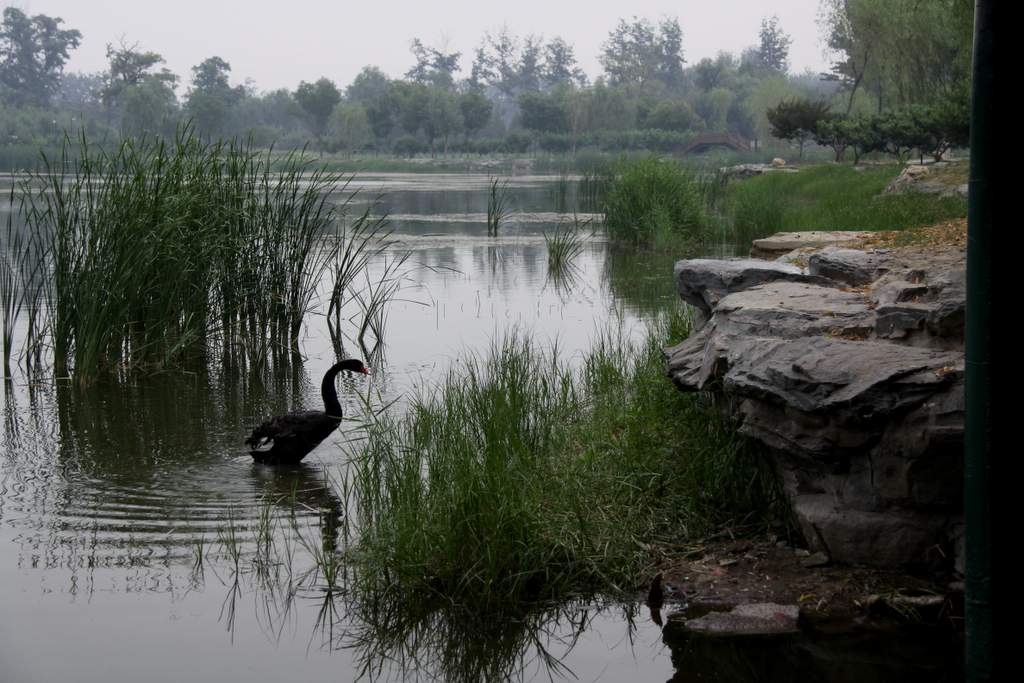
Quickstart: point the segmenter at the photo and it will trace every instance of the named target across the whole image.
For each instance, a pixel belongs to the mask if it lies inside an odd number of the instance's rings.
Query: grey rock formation
[[[897,177],[892,180],[884,190],[882,194],[898,194],[912,192],[935,194],[945,197],[968,197],[968,184],[955,182],[966,174],[966,168],[959,173],[951,172],[956,166],[964,167],[963,163],[945,161],[926,165],[914,164],[908,164]]]
[[[742,164],[719,168],[719,172],[733,179],[740,180],[760,175],[770,172],[797,173],[798,169],[785,166],[785,161],[778,159],[769,164],[760,164],[756,163]],[[780,160],[781,164],[773,163]]]
[[[719,260],[696,259],[678,262],[675,266],[675,278],[680,297],[706,317],[718,304],[721,298],[734,291],[741,291],[753,286],[767,282],[787,281],[812,283],[823,281],[810,275],[799,266],[752,259],[723,261]],[[701,324],[702,318],[696,321]]]
[[[900,566],[954,557],[961,511],[963,416],[963,250],[951,249],[926,253],[908,250],[868,251],[829,247],[811,254],[807,272],[794,265],[756,261],[680,261],[675,269],[679,293],[707,321],[684,342],[667,350],[668,374],[682,391],[720,391],[727,396],[742,433],[765,444],[811,550],[827,553],[835,561]]]

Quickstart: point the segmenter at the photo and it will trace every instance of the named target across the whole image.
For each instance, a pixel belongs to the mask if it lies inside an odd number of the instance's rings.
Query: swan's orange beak
[[[370,375],[371,373],[369,369],[365,367],[363,367],[361,371],[363,374]]]

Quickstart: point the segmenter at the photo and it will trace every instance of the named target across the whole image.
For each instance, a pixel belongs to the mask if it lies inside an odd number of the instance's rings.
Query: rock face
[[[679,295],[696,309],[695,333],[680,345],[667,349],[669,375],[682,391],[719,391],[727,396],[742,433],[765,444],[809,547],[838,561],[892,567],[945,561],[955,556],[962,511],[964,252],[956,247],[937,251],[885,250],[866,251],[840,247],[826,247],[809,254],[807,270],[791,264],[751,260],[727,261],[695,260],[677,262],[675,272]]]

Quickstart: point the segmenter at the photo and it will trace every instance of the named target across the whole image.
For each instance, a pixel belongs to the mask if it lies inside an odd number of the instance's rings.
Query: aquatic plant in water
[[[354,553],[360,592],[424,610],[430,604],[460,604],[485,611],[507,603],[564,597],[572,592],[631,590],[651,559],[636,546],[697,533],[726,518],[771,510],[775,500],[773,479],[724,421],[672,386],[664,377],[661,349],[670,326],[676,339],[685,324],[678,316],[636,346],[614,332],[602,337],[578,366],[518,334],[497,341],[483,357],[472,356],[453,366],[444,380],[418,395],[405,417],[373,412],[364,442],[353,455],[355,469],[349,494],[360,523]]]
[[[616,177],[610,182],[604,202],[604,221],[609,237],[618,241],[648,246],[675,246],[684,241],[700,241],[706,228],[706,213],[701,188],[694,175],[674,161],[653,156],[636,161],[625,161],[620,164]]]
[[[508,181],[497,178],[489,178],[488,187],[487,226],[489,236],[497,236],[500,227],[510,213],[508,191]]]
[[[270,353],[296,352],[303,320],[315,305],[319,284],[327,272],[335,274],[332,303],[337,304],[345,289],[364,270],[384,227],[366,213],[350,222],[344,221],[351,193],[338,204],[330,198],[346,191],[348,179],[314,166],[301,152],[276,155],[236,141],[204,143],[186,129],[173,140],[124,140],[113,152],[91,147],[83,135],[75,150],[67,139],[61,159],[44,159],[43,167],[18,182],[17,195],[26,230],[41,241],[12,244],[15,260],[36,252],[42,264],[40,271],[47,297],[29,297],[31,315],[46,314],[45,325],[37,320],[29,329],[35,335],[45,326],[51,339],[54,368],[59,375],[71,373],[81,384],[112,369],[158,368],[216,357],[244,356],[260,362]],[[17,292],[6,284],[0,293],[5,303],[5,341],[9,334]],[[11,282],[6,265],[0,281]]]

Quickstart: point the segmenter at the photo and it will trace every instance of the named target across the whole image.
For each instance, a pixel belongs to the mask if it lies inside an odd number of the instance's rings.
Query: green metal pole
[[[992,398],[992,279],[994,272],[992,261],[993,206],[995,110],[994,103],[995,58],[993,17],[995,0],[976,0],[975,6],[970,143],[970,168],[968,210],[967,287],[965,344],[965,429],[965,560],[966,680],[971,681],[991,681],[993,666],[992,581],[992,510],[993,502],[991,458],[993,437]]]

